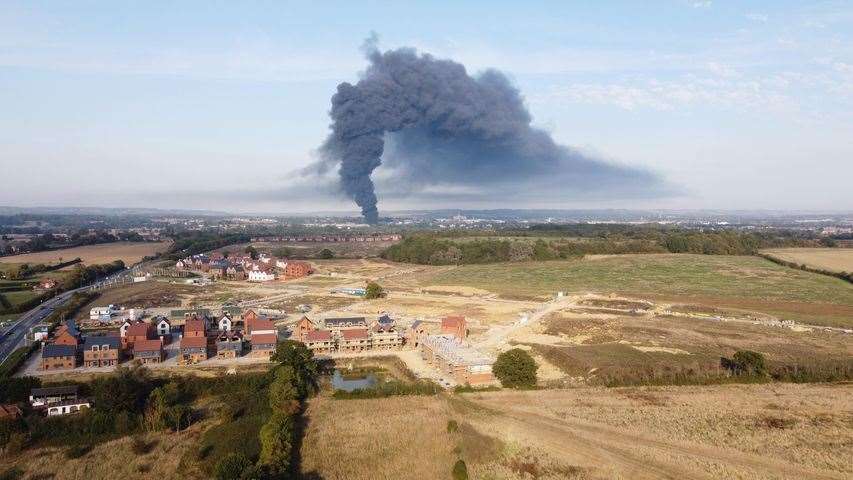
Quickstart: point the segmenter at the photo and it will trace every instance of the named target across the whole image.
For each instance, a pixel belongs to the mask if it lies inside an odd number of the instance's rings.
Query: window
[[[108,350],[110,349],[109,345],[102,345],[101,349],[104,350]]]
[[[93,345],[92,347],[92,351],[97,351],[99,350],[99,346],[97,345]]]

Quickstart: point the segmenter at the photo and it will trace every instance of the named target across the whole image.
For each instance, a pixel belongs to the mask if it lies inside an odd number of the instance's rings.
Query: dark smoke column
[[[648,189],[658,183],[655,175],[641,170],[618,166],[589,157],[554,142],[550,134],[531,125],[532,119],[519,92],[503,74],[492,69],[471,77],[460,63],[443,60],[405,48],[380,52],[371,40],[365,48],[370,65],[356,85],[341,82],[331,100],[332,132],[322,147],[321,171],[330,166],[337,166],[341,191],[357,203],[367,223],[378,222],[377,197],[371,175],[385,160],[394,172],[396,186],[410,187],[411,191],[425,185],[463,186],[486,192],[499,190],[539,192],[547,198],[556,193],[575,192],[620,193]]]

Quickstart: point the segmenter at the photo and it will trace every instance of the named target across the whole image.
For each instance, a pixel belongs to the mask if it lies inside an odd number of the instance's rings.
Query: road
[[[17,321],[2,334],[2,342],[0,342],[0,363],[4,362],[17,348],[23,346],[25,337],[31,328],[42,321],[53,313],[54,309],[68,301],[74,293],[103,288],[117,284],[125,277],[133,275],[142,265],[139,265],[126,269],[104,278],[91,285],[67,291],[47,300],[38,306],[22,314]]]

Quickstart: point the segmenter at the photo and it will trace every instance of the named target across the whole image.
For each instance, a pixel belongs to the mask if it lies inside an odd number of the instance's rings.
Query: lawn
[[[853,285],[840,279],[787,268],[758,257],[673,254],[618,255],[571,261],[529,262],[463,266],[440,272],[421,281],[426,285],[460,285],[485,289],[506,297],[547,297],[560,290],[570,293],[595,292],[605,294],[616,293],[718,306],[726,306],[783,315],[787,318],[820,322],[833,325],[850,324],[853,317]]]

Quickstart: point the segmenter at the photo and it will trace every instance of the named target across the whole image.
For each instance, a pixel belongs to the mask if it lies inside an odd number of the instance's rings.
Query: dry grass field
[[[302,448],[302,470],[324,479],[425,479],[448,478],[454,462],[459,458],[466,460],[471,478],[496,479],[618,478],[643,479],[661,478],[820,479],[846,479],[853,473],[853,388],[849,385],[741,385],[733,386],[599,389],[595,388],[523,392],[504,392],[348,401],[319,398],[312,400],[308,411],[308,429]],[[447,433],[447,422],[454,419],[460,427],[455,433]]]
[[[781,249],[772,249],[764,250],[761,252],[776,258],[789,262],[794,262],[798,264],[804,264],[810,267],[837,272],[853,272],[853,248],[783,248]]]
[[[88,265],[109,263],[116,260],[122,260],[128,266],[140,261],[144,257],[165,251],[169,248],[170,242],[147,242],[143,243],[131,242],[117,242],[105,244],[91,245],[58,250],[24,254],[5,257],[0,257],[0,262],[7,263],[34,263],[51,264],[58,263],[60,259],[66,261],[80,257],[83,263]]]
[[[759,312],[801,322],[835,326],[853,326],[853,285],[840,279],[788,268],[758,257],[672,254],[602,256],[584,260],[477,265],[471,265],[413,275],[426,290],[436,285],[472,287],[492,292],[506,298],[531,299],[545,299],[559,291],[574,293],[622,294],[641,299],[650,299]]]

